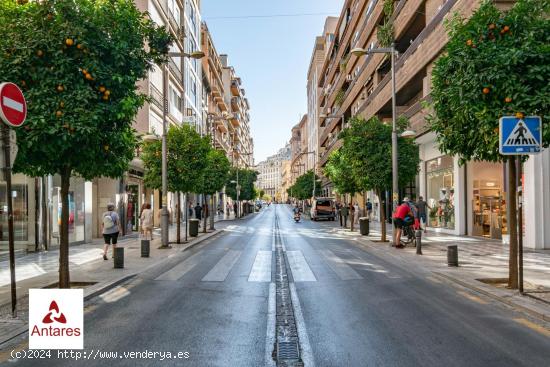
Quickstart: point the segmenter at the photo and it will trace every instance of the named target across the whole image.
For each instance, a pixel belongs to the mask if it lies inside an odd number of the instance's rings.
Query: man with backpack
[[[108,247],[112,244],[113,254],[114,257],[114,250],[116,246],[119,233],[121,231],[121,227],[120,220],[118,214],[114,210],[116,205],[112,204],[107,204],[107,212],[103,213],[102,220],[102,232],[104,239],[103,259],[108,261],[107,254]]]

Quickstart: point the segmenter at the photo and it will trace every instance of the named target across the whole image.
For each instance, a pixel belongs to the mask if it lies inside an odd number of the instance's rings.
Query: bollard
[[[422,255],[422,243],[421,239],[422,235],[422,230],[417,230],[415,231],[416,243],[416,254],[418,255]]]
[[[199,224],[199,220],[197,219],[190,219],[189,222],[189,236],[193,237],[197,237],[198,236]]]
[[[458,262],[458,249],[457,245],[449,245],[451,246],[447,246],[447,258],[448,266],[453,266],[457,267],[459,265]]]
[[[359,217],[360,234],[363,235],[369,235],[370,226],[369,225],[369,221],[368,217],[361,217],[360,219]]]
[[[114,255],[114,268],[124,268],[124,248],[122,247],[117,247],[113,249]]]
[[[150,240],[146,239],[142,239],[141,242],[141,257],[149,257],[150,253]]]

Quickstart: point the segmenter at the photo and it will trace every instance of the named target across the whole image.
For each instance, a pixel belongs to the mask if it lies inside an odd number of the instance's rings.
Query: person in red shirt
[[[403,227],[405,222],[405,218],[407,215],[411,215],[411,210],[408,204],[408,197],[404,198],[404,199],[402,204],[397,207],[393,215],[393,219],[394,227],[396,231],[395,242],[395,247],[399,248],[403,247],[400,242]]]

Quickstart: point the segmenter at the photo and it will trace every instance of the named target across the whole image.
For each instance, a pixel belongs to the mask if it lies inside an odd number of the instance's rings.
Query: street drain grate
[[[300,346],[290,291],[285,254],[283,248],[278,225],[278,218],[276,214],[274,233],[275,238],[276,274],[275,280],[276,290],[276,336],[275,349],[273,354],[278,367],[299,367],[303,366],[300,356]]]

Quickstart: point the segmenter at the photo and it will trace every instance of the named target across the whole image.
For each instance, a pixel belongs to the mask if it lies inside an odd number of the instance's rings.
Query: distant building
[[[274,155],[259,163],[256,168],[259,173],[256,185],[259,189],[264,191],[266,195],[268,195],[275,199],[282,185],[282,170],[284,161],[289,161],[291,157],[291,151],[290,144],[287,143],[284,148],[282,148]]]

